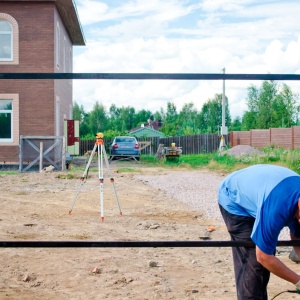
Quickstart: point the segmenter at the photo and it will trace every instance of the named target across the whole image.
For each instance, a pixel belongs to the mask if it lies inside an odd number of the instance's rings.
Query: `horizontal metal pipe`
[[[211,73],[0,73],[0,79],[91,79],[114,80],[300,80],[300,74],[233,74]]]
[[[180,248],[185,247],[189,248],[206,247],[253,247],[254,243],[250,241],[0,241],[0,247],[5,248],[98,248],[96,247],[103,248],[156,248],[160,247],[171,248]],[[277,246],[300,246],[300,240],[278,241]]]

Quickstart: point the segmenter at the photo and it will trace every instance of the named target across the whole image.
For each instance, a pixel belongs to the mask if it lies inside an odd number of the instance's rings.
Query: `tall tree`
[[[223,102],[222,94],[216,94],[214,98],[209,100],[204,104],[200,113],[200,120],[201,132],[204,133],[218,133],[219,129],[219,128],[222,124],[222,100]],[[231,124],[231,118],[229,110],[228,100],[226,96],[225,98],[225,125],[228,126]]]
[[[127,106],[128,107],[124,107],[120,108],[120,116],[119,116],[122,121],[122,131],[125,132],[135,127],[136,127],[134,122],[135,110],[133,107]]]
[[[264,129],[280,127],[289,127],[297,123],[298,110],[297,103],[299,96],[293,93],[291,89],[285,83],[281,86],[273,81],[264,81],[259,89],[252,85],[248,88],[247,102],[248,110],[244,115],[242,121],[242,130],[249,130],[255,128],[260,129]]]
[[[257,116],[256,122],[256,126],[258,129],[262,129],[269,128],[273,126],[274,110],[274,104],[277,94],[277,84],[273,81],[264,81],[260,90],[258,106],[259,112]]]
[[[285,84],[283,84],[283,85],[274,101],[273,107],[274,111],[274,114],[273,127],[290,127],[296,124],[297,122],[297,117],[298,113],[297,104],[298,95],[294,94],[291,89],[290,87]]]
[[[151,111],[143,109],[135,113],[134,118],[134,127],[135,127],[148,122],[152,115],[152,119],[154,119],[154,117]]]
[[[242,122],[240,117],[238,116],[236,117],[235,117],[231,123],[229,130],[232,131],[241,131],[242,126]]]
[[[85,112],[83,105],[79,106],[76,102],[74,102],[73,109],[73,119],[81,121],[80,122],[80,136],[84,137],[84,136],[88,135],[90,131],[88,117],[89,119],[89,114]]]
[[[193,103],[186,103],[188,104],[184,104],[178,116],[178,123],[179,127],[178,134],[181,135],[189,135],[196,134],[200,132],[199,124],[197,124],[197,120],[198,114],[197,109],[195,108]]]
[[[90,113],[89,122],[90,126],[91,134],[95,135],[98,132],[104,132],[104,131],[109,129],[108,118],[106,113],[105,108],[102,103],[100,103],[97,101],[96,101],[91,112]]]
[[[163,121],[163,125],[161,129],[162,132],[166,135],[172,136],[176,136],[179,128],[178,127],[177,120],[178,122],[178,115],[176,105],[172,102],[168,102],[167,105],[167,109],[165,117]]]

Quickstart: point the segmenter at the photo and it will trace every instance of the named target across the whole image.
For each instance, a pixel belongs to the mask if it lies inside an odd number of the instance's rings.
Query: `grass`
[[[263,156],[255,154],[244,155],[238,158],[226,154],[220,155],[219,151],[213,153],[203,154],[181,155],[178,160],[171,160],[167,161],[163,159],[158,161],[154,156],[141,156],[141,162],[151,166],[180,167],[196,169],[205,169],[217,171],[231,172],[255,164],[271,164],[280,165],[291,169],[300,175],[300,149],[295,149],[293,150],[270,146],[261,150],[264,154]]]
[[[123,168],[118,168],[118,173],[122,173],[133,172],[141,172],[141,170],[139,169],[127,167],[121,167]]]
[[[59,174],[55,177],[57,178],[62,179],[73,179],[76,177],[71,173],[68,173],[64,174]]]
[[[0,171],[0,175],[15,175],[20,174],[18,171]]]

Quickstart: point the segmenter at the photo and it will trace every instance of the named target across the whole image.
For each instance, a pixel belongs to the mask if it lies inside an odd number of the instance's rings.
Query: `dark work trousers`
[[[237,293],[237,300],[244,300],[248,299],[255,300],[268,300],[267,290],[267,286],[270,276],[270,272],[259,263],[257,261],[255,247],[233,247],[232,249],[234,268]],[[228,212],[221,206],[219,204],[220,210],[232,240],[235,241],[251,241],[251,234],[255,219],[251,217],[247,217],[235,215]]]

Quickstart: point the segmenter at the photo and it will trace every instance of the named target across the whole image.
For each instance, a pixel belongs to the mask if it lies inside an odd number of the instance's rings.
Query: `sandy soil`
[[[164,190],[155,190],[135,176],[154,174],[162,176],[171,172],[180,172],[180,169],[146,168],[139,164],[132,163],[135,172],[119,172],[121,166],[116,162],[110,166],[115,180],[115,188],[123,215],[120,216],[112,186],[105,173],[104,190],[104,223],[100,218],[100,194],[97,172],[89,172],[89,178],[82,187],[71,214],[68,213],[80,182],[81,172],[75,173],[76,179],[57,178],[67,172],[37,173],[10,175],[0,175],[1,200],[0,229],[1,241],[23,240],[46,241],[72,241],[76,240],[99,241],[166,241],[181,240],[198,241],[204,239],[219,240],[229,240],[223,223],[219,220],[202,220],[203,211],[194,211],[186,205],[168,197]],[[0,299],[164,299],[236,299],[230,248],[46,248],[11,248],[1,247],[0,252]],[[284,292],[294,286],[272,275],[269,286],[270,300],[283,291],[276,299],[298,299],[299,295]],[[288,260],[289,248],[280,248],[278,254],[285,263],[300,273],[300,266]],[[202,171],[189,171],[194,173]]]

